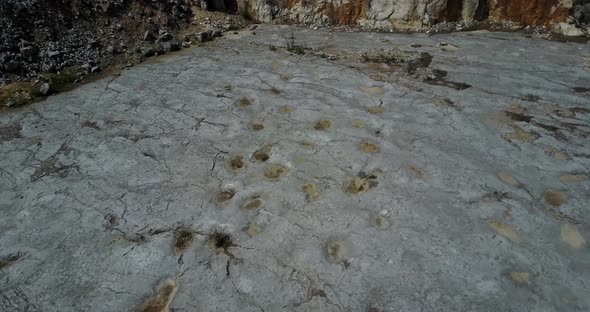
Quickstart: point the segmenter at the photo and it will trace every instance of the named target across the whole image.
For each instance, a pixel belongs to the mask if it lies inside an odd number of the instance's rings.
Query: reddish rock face
[[[329,1],[307,0],[271,0],[270,2],[272,6],[277,8],[280,10],[285,9],[289,9],[297,12],[297,8],[306,7],[314,8],[314,10],[326,16],[332,25],[352,25],[357,24],[358,20],[366,17],[366,9],[368,0],[349,0],[346,4],[336,0],[336,3]],[[302,12],[300,17],[307,15],[307,13]],[[280,14],[275,18],[281,18]],[[250,2],[256,2],[256,0]]]
[[[365,17],[366,4],[366,0],[351,0],[351,2],[343,4],[337,6],[332,3],[326,2],[325,7],[325,13],[328,17],[332,23],[339,25],[351,25],[356,24],[359,18]]]
[[[569,15],[569,8],[565,7],[559,7],[561,1],[557,0],[491,0],[489,4],[489,9],[490,19],[495,21],[504,20],[519,22],[526,25],[548,25],[564,21]]]
[[[351,25],[356,24],[361,20],[373,21],[369,16],[375,17],[380,13],[385,16],[390,16],[390,21],[405,23],[420,21],[424,20],[426,12],[436,21],[460,21],[464,19],[472,20],[511,21],[527,25],[550,25],[565,21],[568,17],[571,4],[563,0],[347,0],[270,0],[270,11],[265,14],[278,19],[283,18],[292,19],[296,22],[327,20],[334,25]],[[251,4],[261,3],[265,0],[250,0]],[[254,12],[254,16],[260,16],[262,12]],[[400,15],[396,12],[407,12]]]

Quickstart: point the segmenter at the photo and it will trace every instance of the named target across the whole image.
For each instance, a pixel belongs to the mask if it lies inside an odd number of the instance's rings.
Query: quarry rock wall
[[[395,27],[403,29],[410,29],[427,27],[440,22],[478,21],[487,20],[494,22],[509,21],[524,25],[544,25],[549,26],[567,20],[574,5],[574,0],[241,0],[240,6],[244,8],[255,18],[262,22],[277,21],[281,22],[312,23],[336,25],[363,25],[376,28],[385,27]]]

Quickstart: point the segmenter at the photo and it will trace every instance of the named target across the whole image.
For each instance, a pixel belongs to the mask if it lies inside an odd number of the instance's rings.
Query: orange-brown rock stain
[[[366,17],[367,0],[351,0],[351,2],[343,4],[339,6],[334,5],[334,3],[330,2],[326,2],[325,7],[325,13],[328,17],[332,23],[339,25],[352,25],[357,24],[359,19]]]
[[[565,7],[559,7],[560,0],[490,0],[489,5],[489,18],[493,21],[507,20],[517,22],[519,22],[524,25],[549,25],[565,21],[569,15],[569,8]]]
[[[552,25],[566,20],[569,15],[569,7],[560,7],[560,0],[480,0],[478,8],[473,17],[476,21],[488,19],[493,22],[504,21],[511,21],[526,25]],[[332,25],[351,25],[358,24],[359,20],[367,18],[366,14],[371,0],[351,0],[347,3],[324,2],[323,7],[315,12],[325,14]],[[449,22],[463,20],[462,11],[465,0],[447,0],[441,11],[436,14],[438,21],[445,21]],[[322,4],[315,0],[272,0],[272,3],[280,8],[292,9],[300,6],[318,8]],[[414,22],[423,18],[418,12],[414,12],[406,21]]]

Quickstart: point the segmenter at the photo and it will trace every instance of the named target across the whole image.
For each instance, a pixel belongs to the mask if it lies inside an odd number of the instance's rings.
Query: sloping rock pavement
[[[162,311],[226,311],[587,311],[590,307],[589,288],[590,130],[590,50],[587,45],[561,43],[529,38],[521,34],[474,32],[432,36],[366,33],[331,33],[327,30],[294,29],[297,43],[308,48],[302,56],[282,50],[289,28],[260,25],[255,35],[248,31],[230,35],[207,46],[186,50],[25,107],[0,113],[0,311],[126,311],[156,305]],[[419,78],[415,71],[404,73],[404,64],[357,61],[358,52],[379,49],[430,53],[432,61],[423,63],[436,77]]]

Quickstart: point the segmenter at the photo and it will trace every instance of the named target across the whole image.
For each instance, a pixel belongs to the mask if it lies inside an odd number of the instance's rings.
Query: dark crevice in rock
[[[462,15],[461,15],[463,4],[463,0],[448,0],[443,20],[450,22],[457,21],[462,19]]]
[[[488,0],[479,0],[479,2],[474,16],[474,20],[479,21],[483,21],[487,19],[489,15],[489,5]]]
[[[207,6],[207,10],[211,11],[215,11],[222,12],[230,14],[237,14],[238,10],[238,5],[237,0],[205,0]]]

